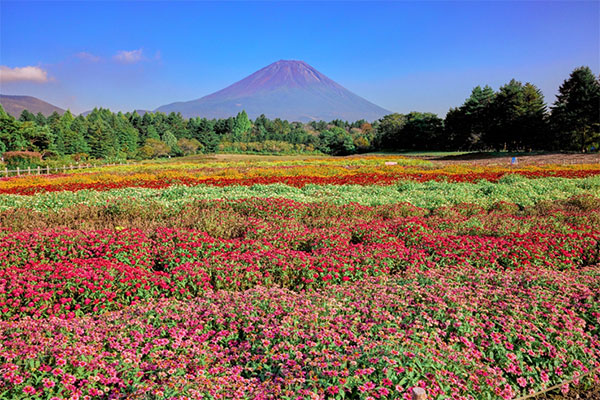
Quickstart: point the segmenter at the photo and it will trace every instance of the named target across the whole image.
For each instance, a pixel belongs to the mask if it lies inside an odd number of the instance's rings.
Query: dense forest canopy
[[[179,113],[114,113],[106,109],[95,109],[86,116],[74,116],[69,110],[62,115],[55,113],[47,117],[24,110],[18,119],[13,118],[0,107],[0,153],[22,151],[41,153],[46,158],[69,156],[110,160],[119,159],[141,159],[218,152],[291,153],[318,152],[334,155],[343,155],[374,151],[434,150],[553,150],[598,151],[600,144],[600,79],[586,66],[574,70],[561,86],[554,105],[548,107],[541,92],[535,85],[512,80],[496,91],[488,86],[474,88],[471,94],[460,107],[450,109],[444,120],[432,113],[413,112],[406,114],[390,114],[377,121],[314,121],[306,124],[278,119],[269,119],[262,115],[252,122],[244,111],[228,119],[184,118]]]

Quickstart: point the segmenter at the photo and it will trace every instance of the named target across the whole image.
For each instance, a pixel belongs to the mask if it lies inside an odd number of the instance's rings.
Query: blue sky
[[[430,111],[444,116],[450,107],[460,106],[475,85],[489,84],[496,89],[513,78],[534,83],[541,88],[549,105],[554,101],[557,88],[575,67],[588,64],[597,75],[600,71],[600,3],[595,1],[581,2],[498,2],[494,1],[448,2],[130,2],[34,2],[1,0],[0,6],[0,93],[33,95],[78,113],[100,105],[114,110],[153,109],[166,103],[196,99],[220,89],[279,59],[303,60],[350,90],[383,107],[395,112]]]

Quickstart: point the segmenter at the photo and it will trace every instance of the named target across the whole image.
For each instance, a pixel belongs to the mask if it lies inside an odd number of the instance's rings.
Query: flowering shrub
[[[597,296],[598,274],[557,274],[547,271],[532,279],[533,270],[501,273],[471,267],[456,276],[456,269],[443,268],[376,283],[366,279],[355,284],[337,285],[317,291],[295,293],[283,289],[258,287],[244,292],[206,291],[202,297],[181,302],[169,298],[94,317],[85,316],[69,320],[52,318],[37,322],[24,317],[16,322],[0,322],[3,339],[0,386],[9,397],[68,398],[87,395],[96,398],[337,398],[407,398],[412,386],[425,386],[432,398],[510,398],[588,371],[599,364],[600,350],[597,333],[588,326],[598,323],[598,303],[589,300]]]

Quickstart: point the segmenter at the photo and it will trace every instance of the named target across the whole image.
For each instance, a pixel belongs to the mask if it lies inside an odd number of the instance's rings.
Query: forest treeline
[[[55,113],[47,117],[24,110],[17,120],[0,108],[0,154],[19,152],[36,152],[47,158],[144,159],[160,157],[219,152],[286,153],[304,153],[317,152],[335,155],[344,155],[374,151],[438,150],[491,150],[528,151],[532,150],[597,151],[600,146],[600,79],[586,66],[574,70],[561,86],[555,102],[548,107],[541,92],[535,85],[512,80],[495,91],[489,86],[477,86],[460,107],[450,109],[444,120],[433,113],[412,112],[407,114],[390,114],[377,121],[370,122],[363,120],[352,122],[338,120],[304,123],[266,118],[263,114],[252,122],[244,111],[228,119],[184,118],[179,113],[114,113],[107,109],[95,109],[86,116],[75,116],[68,111],[61,115]]]

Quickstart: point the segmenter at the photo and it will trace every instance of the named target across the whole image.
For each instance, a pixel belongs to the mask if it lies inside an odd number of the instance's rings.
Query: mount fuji
[[[168,104],[154,110],[167,113],[180,112],[185,117],[227,118],[245,110],[252,120],[264,113],[269,118],[279,118],[291,121],[332,120],[337,119],[352,121],[363,119],[371,121],[378,119],[391,112],[380,107],[351,92],[303,61],[280,60],[261,69],[241,80],[219,91],[195,100]]]

